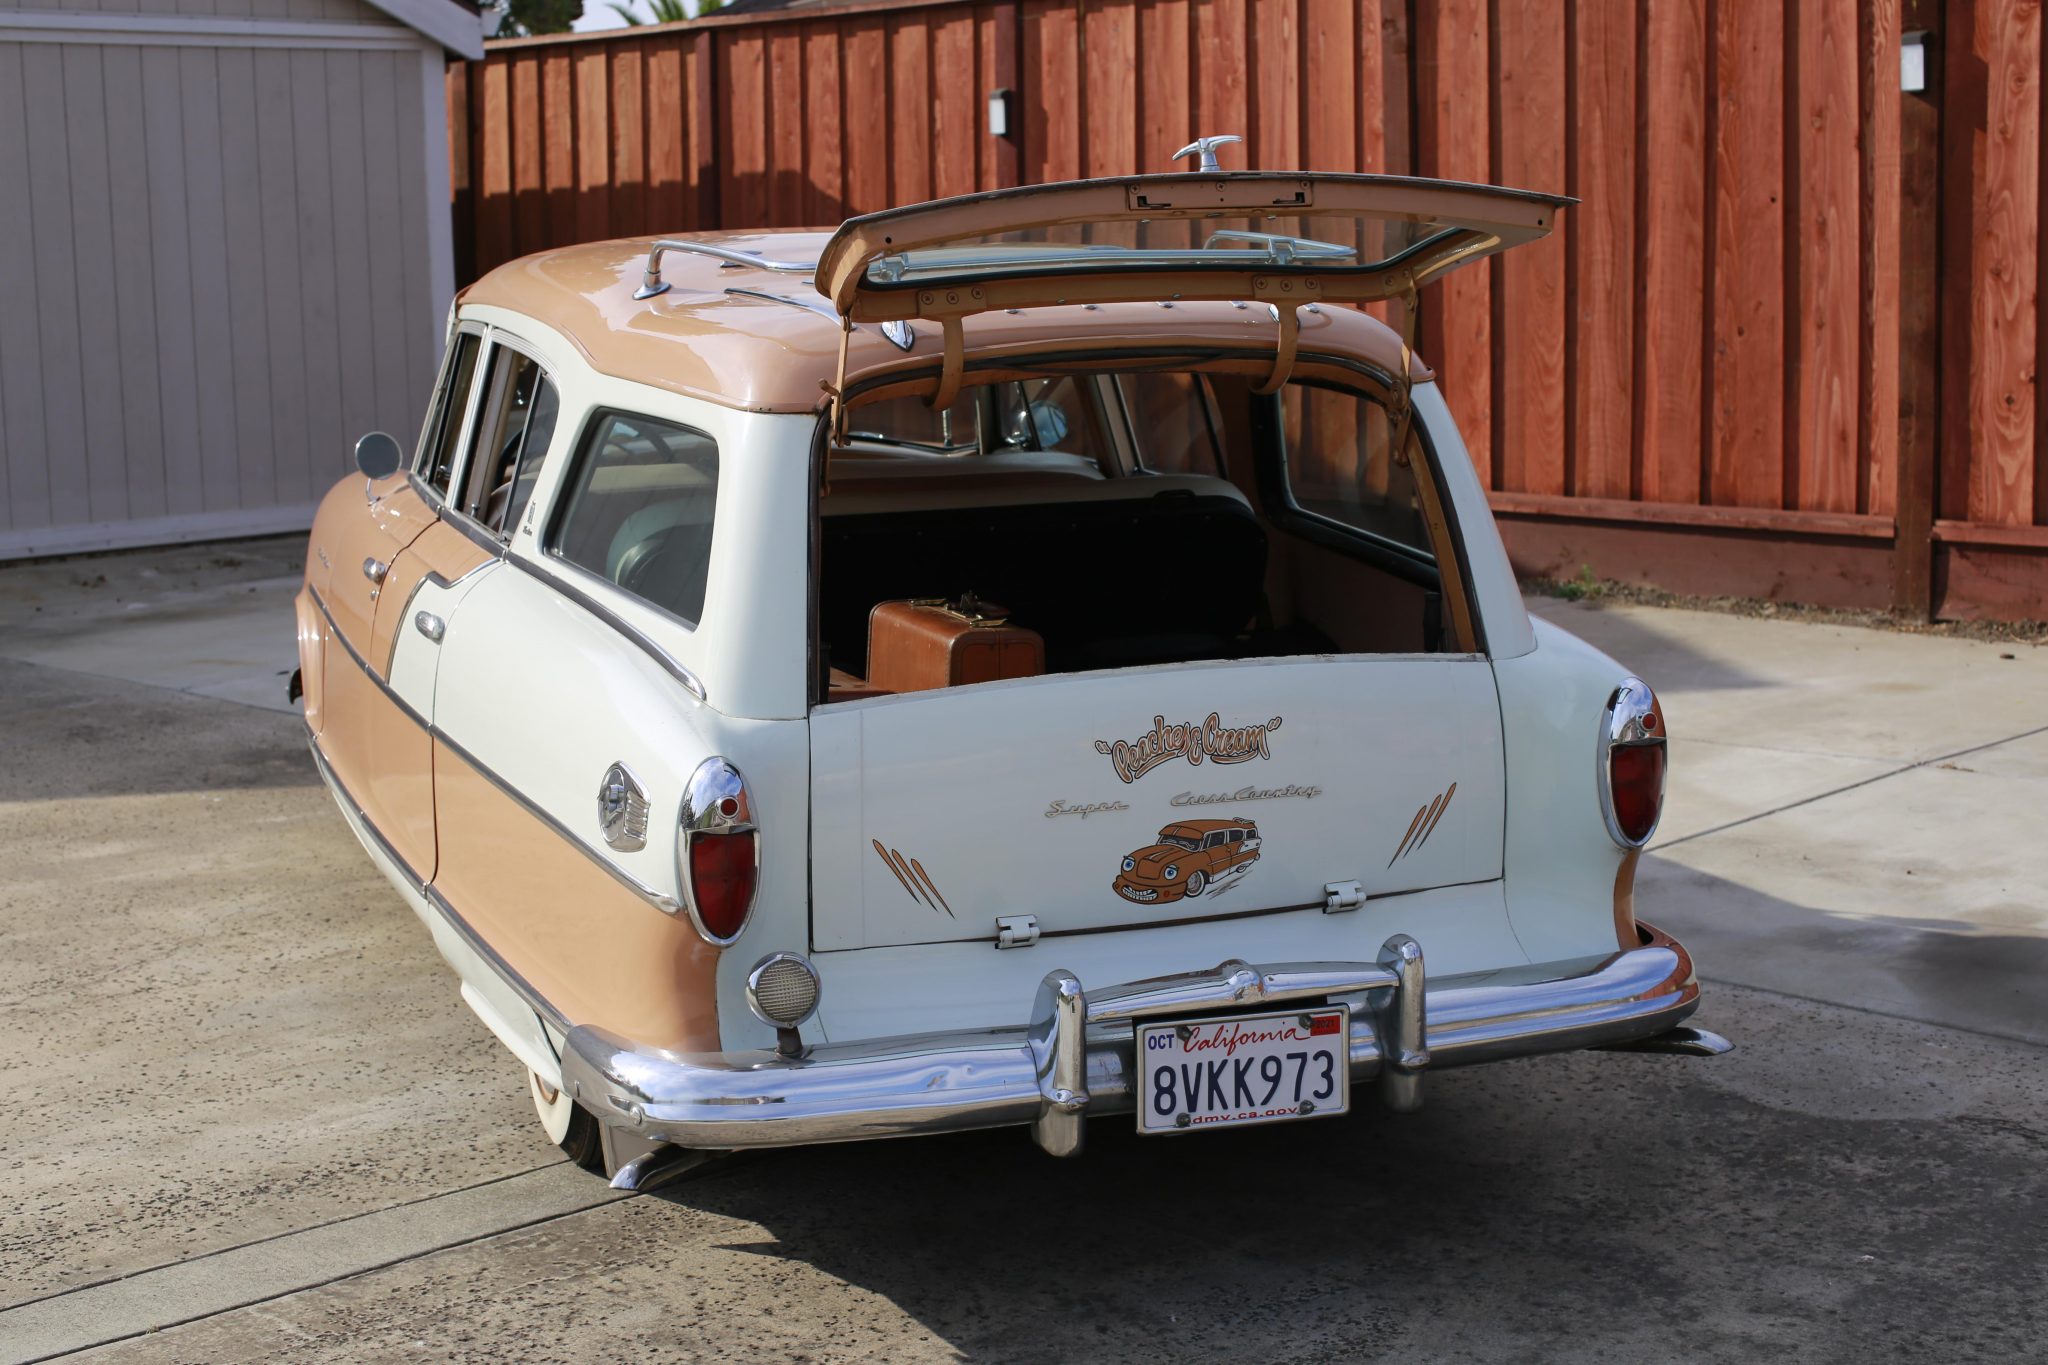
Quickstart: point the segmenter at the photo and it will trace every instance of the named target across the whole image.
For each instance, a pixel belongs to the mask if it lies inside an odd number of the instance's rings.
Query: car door
[[[323,643],[319,742],[324,757],[363,814],[417,879],[431,878],[436,856],[431,779],[430,696],[395,686],[393,625],[413,596],[410,569],[392,578],[401,560],[448,562],[435,542],[440,500],[459,456],[473,399],[482,338],[478,329],[464,328],[453,335],[412,468],[370,485],[363,508],[354,507],[354,481],[347,481],[324,503],[312,536],[312,553],[324,566],[326,589],[318,596],[335,638]]]

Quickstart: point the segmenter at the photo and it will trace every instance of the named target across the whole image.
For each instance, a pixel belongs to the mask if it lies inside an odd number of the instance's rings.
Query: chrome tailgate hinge
[[[1039,926],[1035,916],[1029,915],[999,917],[996,920],[996,937],[995,946],[1000,949],[1030,946],[1039,940]]]
[[[1329,914],[1357,910],[1365,904],[1367,898],[1361,882],[1357,880],[1328,883],[1324,888],[1325,894],[1324,913]]]

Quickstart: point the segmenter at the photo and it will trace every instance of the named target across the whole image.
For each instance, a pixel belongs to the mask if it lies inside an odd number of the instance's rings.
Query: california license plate
[[[1141,1092],[1137,1106],[1140,1133],[1167,1133],[1333,1115],[1347,1112],[1349,1099],[1348,1007],[1336,1006],[1261,1015],[1175,1021],[1140,1026],[1137,1039]]]

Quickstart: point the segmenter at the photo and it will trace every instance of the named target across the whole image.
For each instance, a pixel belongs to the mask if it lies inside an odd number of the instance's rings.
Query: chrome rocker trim
[[[1416,1108],[1425,1071],[1528,1055],[1645,1042],[1670,1032],[1696,1010],[1700,994],[1691,957],[1675,939],[1642,925],[1643,945],[1606,956],[1426,981],[1420,945],[1406,935],[1393,935],[1375,963],[1248,964],[1230,960],[1214,969],[1087,990],[1070,971],[1046,975],[1026,1025],[984,1031],[919,1035],[819,1047],[793,1059],[768,1051],[688,1055],[642,1047],[585,1024],[569,1030],[562,1060],[562,1085],[622,1143],[640,1151],[658,1144],[714,1149],[798,1145],[1027,1124],[1041,1147],[1061,1157],[1081,1151],[1085,1117],[1132,1112],[1135,1022],[1143,1018],[1320,1000],[1351,1004],[1350,1067],[1354,1081],[1377,1079],[1384,1100],[1397,1109]]]

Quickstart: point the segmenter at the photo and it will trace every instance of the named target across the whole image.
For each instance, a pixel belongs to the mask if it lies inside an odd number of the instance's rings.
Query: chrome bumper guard
[[[1081,1151],[1085,1117],[1133,1111],[1135,1025],[1141,1020],[1320,1001],[1351,1005],[1350,1065],[1353,1081],[1377,1079],[1382,1098],[1397,1110],[1419,1108],[1424,1071],[1519,1056],[1640,1042],[1671,1031],[1698,1007],[1698,987],[1690,957],[1677,941],[1642,925],[1643,944],[1608,956],[1426,981],[1421,946],[1404,934],[1391,937],[1374,963],[1222,964],[1214,969],[1087,990],[1072,973],[1056,969],[1042,980],[1028,1026],[824,1045],[790,1059],[771,1052],[688,1054],[642,1048],[588,1025],[570,1030],[562,1061],[563,1086],[629,1150],[647,1151],[659,1144],[715,1149],[799,1145],[1028,1124],[1041,1148],[1063,1157]]]

